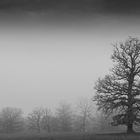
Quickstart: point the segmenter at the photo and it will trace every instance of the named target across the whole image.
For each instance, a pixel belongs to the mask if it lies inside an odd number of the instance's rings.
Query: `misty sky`
[[[110,57],[113,49],[112,44],[120,41],[124,41],[129,36],[140,37],[139,27],[140,23],[139,18],[126,16],[125,18],[120,16],[103,16],[97,15],[82,21],[77,21],[75,25],[74,22],[62,23],[53,22],[52,26],[50,23],[42,26],[34,22],[29,25],[23,26],[23,24],[17,27],[15,26],[8,26],[1,25],[0,40],[0,108],[9,106],[14,107],[18,107],[24,110],[24,112],[28,112],[37,107],[41,107],[56,108],[61,101],[65,101],[69,103],[75,103],[81,97],[86,97],[90,98],[95,94],[93,89],[95,81],[100,77],[102,77],[109,72],[109,69],[113,66]]]

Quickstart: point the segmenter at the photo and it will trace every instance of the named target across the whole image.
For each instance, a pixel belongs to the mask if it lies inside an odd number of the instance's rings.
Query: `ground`
[[[1,134],[0,136],[0,140],[138,140],[140,138],[140,134],[138,133],[134,135],[128,135],[124,133],[104,134],[95,134],[89,133],[85,134],[79,133],[64,133],[58,134],[60,133],[54,134],[54,133],[52,134],[47,134],[49,135],[45,134],[11,134],[7,135]]]

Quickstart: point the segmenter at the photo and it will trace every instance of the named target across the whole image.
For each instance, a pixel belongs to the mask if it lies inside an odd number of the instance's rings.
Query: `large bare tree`
[[[97,101],[97,104],[100,110],[101,109],[104,113],[109,114],[113,114],[113,120],[112,125],[126,125],[127,127],[127,133],[132,133],[134,132],[133,127],[133,125],[139,125],[140,123],[140,97],[139,99],[140,91],[140,40],[136,38],[129,37],[124,43],[121,43],[114,45],[114,51],[111,57],[114,63],[114,67],[111,69],[111,73],[110,74],[105,76],[106,77],[102,79],[98,79],[98,80],[95,85],[96,95],[94,96],[94,100]]]

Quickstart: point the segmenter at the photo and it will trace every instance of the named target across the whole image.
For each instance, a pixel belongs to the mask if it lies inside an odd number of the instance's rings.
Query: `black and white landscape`
[[[140,123],[139,113],[140,107],[140,77],[140,29],[140,4],[139,0],[62,0],[0,0],[0,139],[22,139],[63,140],[72,139],[76,140],[109,139],[113,140],[116,139],[120,140],[125,139],[139,139]]]

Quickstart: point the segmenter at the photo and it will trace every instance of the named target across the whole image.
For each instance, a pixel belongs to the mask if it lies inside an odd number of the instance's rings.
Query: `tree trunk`
[[[132,100],[133,97],[132,92],[132,87],[134,80],[133,70],[132,72],[131,70],[130,76],[128,82],[128,118],[127,131],[128,135],[130,132],[130,134],[134,133],[133,126],[133,116],[132,118],[133,114],[132,107],[133,107]]]
[[[133,124],[128,124],[127,127],[127,133],[130,134],[135,133],[135,131],[133,129]]]

